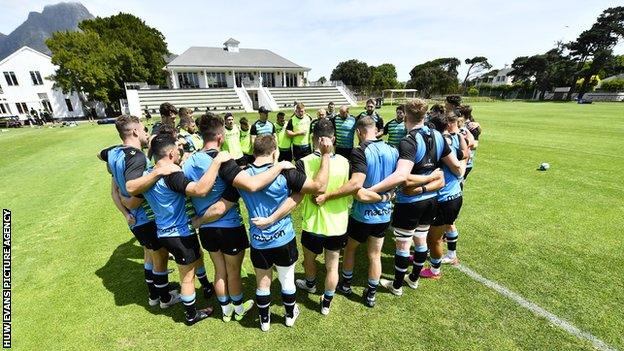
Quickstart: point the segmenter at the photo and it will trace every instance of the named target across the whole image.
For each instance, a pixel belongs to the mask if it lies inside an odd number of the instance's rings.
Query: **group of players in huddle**
[[[261,106],[258,120],[251,127],[244,117],[237,126],[231,113],[222,117],[208,112],[193,121],[192,111],[165,103],[160,106],[162,122],[154,124],[151,135],[138,117],[125,115],[118,118],[115,125],[123,144],[104,149],[98,155],[112,175],[111,196],[116,206],[125,217],[131,230],[144,249],[144,274],[149,294],[148,305],[167,308],[181,301],[185,308],[185,320],[188,326],[208,317],[214,310],[196,308],[195,277],[199,280],[206,300],[215,294],[221,308],[223,321],[241,320],[255,304],[258,310],[261,330],[268,331],[270,327],[271,284],[274,269],[279,279],[286,326],[292,327],[300,312],[296,300],[296,289],[314,294],[318,290],[316,256],[324,255],[326,274],[319,305],[322,315],[328,315],[335,292],[350,295],[357,247],[362,243],[367,245],[368,269],[367,285],[362,296],[365,306],[374,307],[378,285],[398,296],[402,295],[404,284],[416,290],[420,278],[439,279],[441,263],[458,264],[456,250],[458,233],[454,224],[462,205],[463,184],[472,167],[481,127],[472,119],[472,108],[461,104],[460,96],[448,96],[444,105],[429,106],[424,100],[414,99],[396,108],[396,117],[385,125],[372,100],[367,101],[366,110],[355,118],[344,105],[335,113],[333,103],[318,111],[316,120],[307,115],[303,103],[296,104],[294,114],[286,124],[284,112],[278,112],[276,124],[268,120],[269,111]],[[381,252],[387,228],[392,228],[396,244],[394,280],[382,279]],[[257,282],[255,301],[243,299],[241,271],[244,255],[248,247]],[[295,279],[295,265],[299,257],[292,212],[299,205],[301,215],[304,279]],[[168,259],[170,254],[177,264],[180,275],[180,291],[169,285]],[[214,267],[214,283],[209,282],[204,264],[203,249],[208,252]],[[249,234],[243,222],[239,201],[241,197],[248,213]],[[339,269],[341,250],[344,254],[341,275]],[[444,240],[449,247],[445,256],[443,250]]]

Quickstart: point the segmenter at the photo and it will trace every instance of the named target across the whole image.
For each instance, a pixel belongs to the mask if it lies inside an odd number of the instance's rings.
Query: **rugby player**
[[[329,102],[327,108],[326,112],[326,116],[329,120],[330,119],[336,116],[337,114],[335,110],[335,105],[333,101],[331,102]]]
[[[224,140],[221,147],[223,151],[228,151],[233,159],[241,166],[245,165],[244,156],[241,144],[241,130],[239,126],[234,123],[234,118],[232,114],[228,112],[224,115],[225,123]],[[201,116],[200,119],[201,122]]]
[[[360,113],[356,118],[356,120],[366,116],[370,116],[374,121],[377,129],[376,137],[380,139],[383,134],[384,122],[382,118],[375,109],[375,101],[370,97],[366,102],[366,110]]]
[[[254,146],[254,141],[257,136],[267,134],[275,135],[276,131],[274,124],[270,121],[268,121],[268,114],[272,111],[270,111],[263,106],[260,106],[259,110],[258,108],[259,119],[251,126],[250,133],[251,136],[250,145]]]
[[[443,188],[438,191],[437,198],[437,208],[435,218],[429,230],[427,238],[427,245],[430,252],[429,259],[431,267],[421,271],[419,276],[424,278],[439,279],[441,275],[440,268],[442,263],[443,245],[443,237],[446,231],[447,239],[449,245],[456,244],[457,235],[454,235],[452,228],[462,206],[462,192],[461,183],[462,177],[451,172],[447,165],[442,165],[445,184]],[[458,160],[462,161],[468,158],[469,150],[466,142],[463,136],[459,132],[459,128],[457,124],[457,117],[452,111],[440,119],[436,119],[436,129],[442,133],[453,154],[455,154]],[[449,253],[450,263],[456,264],[455,248],[453,246]],[[465,162],[462,162],[462,166],[465,166]]]
[[[327,113],[325,109],[321,108],[317,111],[317,118],[313,120],[310,124],[310,129],[309,133],[310,139],[310,145],[314,145],[314,141],[313,143],[314,138],[313,133],[314,127],[320,120],[328,118],[327,117]]]
[[[248,119],[245,117],[240,118],[240,142],[242,151],[244,155],[244,161],[243,166],[253,162],[253,153],[251,141],[250,130]]]
[[[285,133],[287,132],[286,128],[285,116],[284,112],[278,112],[276,118],[276,122],[275,126],[277,137],[277,141],[279,152],[279,156],[278,161],[292,161],[292,139]]]
[[[398,148],[400,141],[407,133],[404,122],[403,123],[404,115],[404,109],[403,105],[399,105],[396,109],[396,118],[390,121],[384,126],[383,131],[383,135],[388,135],[388,144],[397,148]]]
[[[293,225],[290,212],[302,198],[293,201],[290,197],[291,193],[318,194],[325,191],[328,179],[331,145],[331,140],[323,137],[320,142],[322,155],[319,170],[314,178],[309,178],[302,172],[295,169],[285,170],[268,186],[261,191],[251,192],[238,189],[249,213],[249,220],[251,249],[250,256],[255,269],[257,282],[256,301],[260,317],[260,327],[262,331],[268,331],[270,327],[269,307],[271,302],[270,289],[272,277],[272,267],[276,268],[282,291],[282,299],[286,314],[285,325],[292,327],[299,314],[299,309],[296,303],[296,288],[294,280],[294,269],[298,255]],[[220,174],[224,174],[223,179],[230,184],[239,173],[254,175],[270,172],[275,166],[277,148],[275,140],[271,135],[257,136],[254,145],[255,161],[244,170],[226,164]],[[263,228],[253,221],[262,218],[273,224]],[[284,201],[288,201],[290,205],[277,217],[270,217],[278,215],[277,210]]]
[[[178,114],[178,110],[171,104],[167,102],[160,104],[159,110],[161,117],[161,121],[153,124],[151,134],[152,136],[158,133],[162,125],[168,125],[171,127],[175,128],[175,119]]]
[[[340,251],[346,245],[349,208],[351,199],[347,197],[338,198],[326,201],[320,206],[316,204],[312,195],[305,195],[301,211],[303,217],[301,242],[304,249],[304,259],[305,279],[296,279],[297,287],[311,293],[316,293],[316,257],[323,253],[326,267],[326,275],[324,287],[325,291],[320,300],[320,310],[323,315],[329,314],[331,302],[335,292],[339,277],[338,271],[339,265]],[[313,133],[315,144],[315,152],[296,162],[296,167],[308,177],[312,177],[318,172],[322,158],[319,142],[322,138],[327,138],[334,142],[334,131],[332,123],[326,119],[321,119],[315,126]],[[340,155],[331,155],[329,165],[329,178],[325,192],[337,190],[349,180],[349,161]]]
[[[123,144],[104,149],[98,154],[98,158],[106,162],[108,170],[112,174],[111,187],[111,195],[116,206],[125,217],[131,231],[144,249],[144,274],[149,293],[148,304],[154,306],[160,304],[161,308],[167,308],[180,300],[176,290],[169,291],[167,263],[168,259],[168,252],[160,243],[157,238],[156,227],[152,210],[143,198],[133,197],[128,190],[128,185],[134,186],[137,180],[142,177],[144,172],[147,168],[148,161],[141,149],[147,146],[148,140],[147,128],[134,116],[123,115],[117,118],[115,125]],[[153,173],[153,177],[148,178],[148,186],[153,183],[160,177],[168,174],[176,169],[172,167],[163,167]]]
[[[292,141],[292,150],[293,160],[296,161],[310,154],[311,153],[310,140],[309,136],[310,130],[311,118],[305,111],[305,105],[301,102],[296,104],[294,114],[288,122],[286,129],[286,134]]]
[[[227,152],[223,152],[214,158],[207,172],[196,183],[190,180],[179,170],[157,180],[155,184],[143,193],[154,213],[156,218],[157,233],[160,243],[170,252],[174,255],[180,273],[181,289],[180,299],[185,306],[185,321],[188,326],[208,317],[212,312],[212,308],[196,309],[194,279],[196,272],[205,293],[208,289],[212,292],[212,286],[207,279],[203,263],[202,254],[197,235],[190,225],[190,220],[186,212],[186,196],[202,197],[207,195],[213,187],[221,163],[231,158]],[[151,147],[156,163],[153,170],[148,170],[147,174],[156,172],[163,167],[168,168],[180,162],[181,156],[176,138],[171,134],[162,131],[151,140]]]
[[[368,189],[373,192],[382,193],[401,185],[411,185],[406,183],[410,174],[422,176],[428,176],[443,162],[457,175],[461,175],[463,171],[459,162],[445,141],[441,133],[424,125],[424,118],[427,111],[427,103],[421,99],[414,99],[405,104],[405,124],[408,135],[401,140],[399,147],[399,158],[396,169],[391,175]],[[419,194],[412,194],[404,188],[397,192],[392,221],[396,242],[394,281],[381,279],[380,284],[396,295],[402,295],[402,287],[409,264],[410,247],[413,240],[415,247],[412,273],[408,277],[407,283],[412,288],[417,289],[420,271],[427,257],[426,237],[430,225],[434,219],[436,207],[436,192],[423,185]]]
[[[335,129],[336,145],[335,153],[349,159],[354,145],[354,139],[356,119],[350,115],[348,106],[344,105],[340,107],[338,115],[331,119]]]
[[[355,262],[355,252],[360,243],[367,242],[369,263],[368,278],[368,286],[365,290],[363,297],[366,305],[372,308],[375,304],[375,296],[381,273],[381,249],[383,245],[384,233],[390,223],[392,207],[389,195],[383,201],[373,204],[363,203],[356,199],[352,205],[347,228],[348,240],[344,254],[343,262],[342,279],[337,289],[342,293],[348,295],[352,293],[351,284]],[[315,202],[322,207],[340,198],[348,199],[348,196],[356,194],[362,187],[369,187],[385,178],[394,172],[398,158],[398,151],[383,141],[376,138],[376,128],[374,120],[368,116],[358,119],[356,131],[360,144],[352,151],[350,169],[351,179],[338,189],[333,190],[329,188],[327,192],[318,196]]]

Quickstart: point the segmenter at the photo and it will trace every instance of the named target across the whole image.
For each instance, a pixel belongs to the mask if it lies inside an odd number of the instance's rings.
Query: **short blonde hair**
[[[295,106],[297,107],[295,108],[304,109],[305,109],[305,107],[304,103],[300,102],[298,102]]]
[[[409,101],[404,105],[406,117],[410,122],[418,123],[422,121],[428,109],[428,105],[426,101],[422,99],[417,98]]]
[[[317,116],[320,116],[322,112],[323,115],[327,115],[327,111],[323,108],[321,108],[317,110]]]

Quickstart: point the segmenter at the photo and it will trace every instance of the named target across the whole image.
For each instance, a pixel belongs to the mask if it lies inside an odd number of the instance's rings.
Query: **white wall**
[[[32,107],[37,111],[44,109],[38,93],[46,93],[52,107],[54,118],[76,117],[80,117],[84,115],[80,101],[76,93],[64,94],[59,90],[53,89],[53,81],[46,78],[55,73],[56,68],[51,62],[50,57],[27,47],[23,47],[8,57],[0,63],[0,84],[4,93],[3,96],[9,104],[14,115],[18,115],[22,119],[26,119],[26,114],[18,114],[18,110],[15,104],[19,102],[26,103],[29,111]],[[18,86],[9,86],[4,76],[4,72],[14,72],[18,82]],[[43,81],[43,85],[34,85],[30,75],[30,71],[39,71]],[[65,98],[69,98],[73,107],[73,112],[69,111],[65,102]]]

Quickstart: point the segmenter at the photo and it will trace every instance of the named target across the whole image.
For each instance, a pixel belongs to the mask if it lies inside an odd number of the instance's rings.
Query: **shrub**
[[[479,91],[476,87],[472,86],[474,87],[470,87],[467,92],[469,96],[474,97],[479,95]]]
[[[618,79],[620,78],[602,82],[600,89],[604,91],[613,92],[624,91],[624,79]]]

